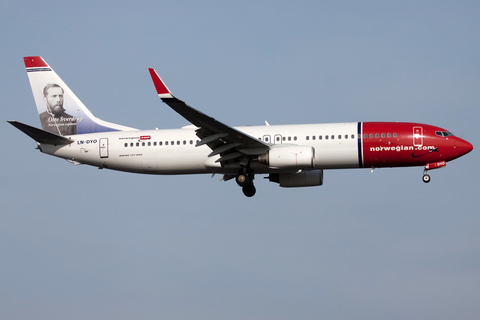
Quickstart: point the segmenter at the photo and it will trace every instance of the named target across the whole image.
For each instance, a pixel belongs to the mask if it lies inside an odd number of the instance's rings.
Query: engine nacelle
[[[287,173],[269,174],[269,181],[279,183],[281,187],[297,187],[320,186],[323,184],[323,170],[316,170],[312,171],[305,171],[298,173]]]
[[[315,164],[315,150],[312,146],[282,145],[276,145],[271,148],[268,153],[259,156],[258,159],[259,163],[265,164],[271,167],[276,168],[303,169],[310,169],[314,168]]]

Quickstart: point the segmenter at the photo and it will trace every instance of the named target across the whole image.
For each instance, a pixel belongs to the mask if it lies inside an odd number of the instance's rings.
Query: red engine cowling
[[[278,145],[271,148],[268,153],[259,156],[258,159],[259,163],[265,164],[273,168],[286,169],[311,169],[315,167],[315,149],[310,146],[292,146]]]
[[[319,186],[323,184],[323,170],[316,170],[312,171],[305,171],[298,173],[287,173],[269,174],[269,181],[279,183],[281,187],[298,187]]]

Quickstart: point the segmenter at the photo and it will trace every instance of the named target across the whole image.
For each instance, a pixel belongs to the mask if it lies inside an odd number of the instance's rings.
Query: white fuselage
[[[194,126],[188,126],[180,129],[158,130],[118,131],[75,135],[68,137],[76,141],[69,145],[57,146],[41,144],[40,149],[45,153],[64,158],[74,163],[86,164],[109,169],[131,172],[151,174],[187,174],[210,173],[236,173],[239,168],[239,164],[223,166],[215,162],[220,156],[207,157],[212,151],[207,145],[195,146],[199,139],[196,135]],[[358,123],[313,124],[307,125],[282,125],[237,127],[236,129],[251,136],[272,144],[283,144],[311,146],[315,149],[315,169],[350,168],[359,168],[359,150]],[[253,163],[251,165],[257,173],[271,173],[280,171],[263,164]]]

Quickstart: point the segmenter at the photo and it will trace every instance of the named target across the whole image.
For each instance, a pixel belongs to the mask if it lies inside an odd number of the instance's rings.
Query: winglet
[[[149,71],[151,76],[158,95],[161,98],[171,98],[173,97],[170,91],[158,75],[156,71],[154,69],[150,68],[149,67]]]

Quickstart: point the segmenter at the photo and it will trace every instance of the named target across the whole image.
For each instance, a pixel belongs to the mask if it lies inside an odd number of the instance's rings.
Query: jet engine
[[[259,156],[258,159],[259,163],[267,165],[274,168],[284,169],[282,168],[291,169],[310,169],[314,168],[315,164],[315,149],[310,146],[302,146],[292,145],[288,146],[284,145],[277,145],[272,147],[267,153]]]

